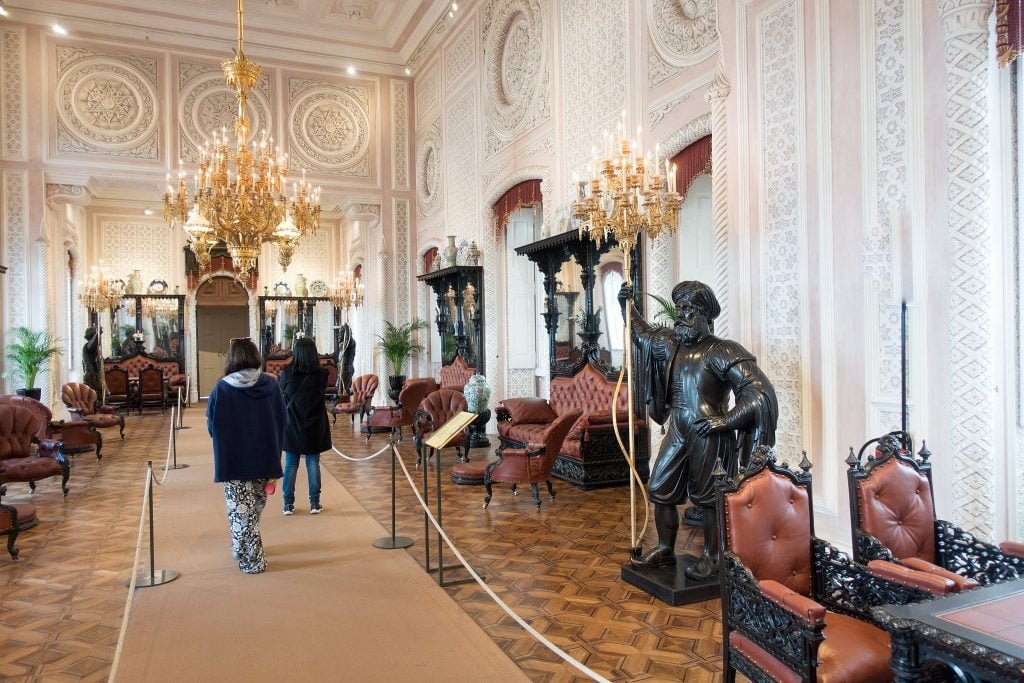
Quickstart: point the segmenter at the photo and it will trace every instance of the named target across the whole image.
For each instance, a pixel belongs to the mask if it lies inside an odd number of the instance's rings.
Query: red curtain
[[[671,159],[670,163],[676,165],[676,191],[684,199],[694,180],[700,175],[711,171],[711,147],[712,137],[708,135],[690,144]]]
[[[434,261],[437,257],[439,251],[437,247],[432,247],[425,252],[423,256],[423,272],[426,273],[430,272]]]
[[[542,206],[541,183],[540,179],[531,179],[519,183],[508,190],[493,206],[495,214],[495,227],[496,233],[499,238],[506,227],[508,216],[520,208],[527,207]]]
[[[1024,0],[997,0],[996,6],[997,58],[1000,67],[1006,67],[1020,55],[1024,38],[1024,15],[1022,8]]]

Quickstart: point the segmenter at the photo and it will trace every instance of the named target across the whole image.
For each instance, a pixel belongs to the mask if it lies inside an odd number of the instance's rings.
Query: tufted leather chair
[[[50,440],[40,440],[37,436],[41,428],[40,420],[32,410],[22,406],[9,403],[0,405],[0,482],[27,482],[33,492],[36,488],[35,482],[54,476],[62,476],[61,486],[64,497],[68,494],[67,483],[70,473],[70,469],[60,447],[60,443]]]
[[[17,395],[0,395],[0,405],[17,405],[28,409],[34,413],[41,423],[36,436],[41,443],[48,440],[62,443],[60,450],[64,455],[69,455],[92,450],[98,442],[99,435],[86,422],[60,420],[54,422],[50,409],[42,403],[31,398]]]
[[[84,384],[72,382],[62,386],[62,399],[67,409],[76,420],[87,422],[93,429],[97,438],[96,449],[97,459],[101,459],[103,442],[101,434],[96,430],[120,426],[120,437],[124,439],[124,416],[116,413],[115,407],[104,405],[97,406],[97,394],[92,388]]]
[[[1024,576],[1024,557],[991,544],[983,543],[953,524],[936,519],[931,478],[930,453],[924,443],[916,459],[913,455],[910,436],[902,432],[894,432],[866,442],[856,455],[851,447],[847,461],[855,561],[866,564],[882,576],[905,583],[920,582],[926,577],[941,579],[945,590],[935,590],[939,595]]]
[[[571,427],[579,417],[579,412],[571,411],[558,416],[539,436],[538,441],[528,444],[527,448],[521,449],[506,448],[501,451],[498,460],[488,465],[484,477],[486,492],[483,507],[487,508],[492,497],[492,484],[496,482],[512,484],[513,493],[518,483],[530,483],[534,500],[539,511],[541,505],[538,483],[545,480],[552,501],[556,497],[550,478],[554,462]]]
[[[336,362],[331,358],[321,359],[320,363],[327,371],[325,378],[324,388],[323,392],[325,399],[329,399],[333,401],[338,398],[338,367]]]
[[[139,371],[139,382],[137,391],[136,404],[141,415],[143,405],[158,405],[163,413],[165,412],[168,398],[168,388],[161,370],[153,365]]]
[[[374,430],[396,432],[400,440],[403,427],[414,427],[416,419],[416,412],[420,404],[428,394],[438,389],[436,381],[432,378],[415,378],[407,380],[400,391],[397,406],[380,406],[372,408],[367,431],[367,442]]]
[[[467,410],[467,402],[464,395],[458,390],[447,388],[442,388],[428,394],[419,404],[416,414],[416,421],[414,426],[415,442],[418,455],[417,466],[422,463],[422,441],[456,414]],[[469,448],[467,444],[466,433],[462,432],[453,437],[449,444],[455,448],[457,457],[462,461],[467,461]]]
[[[772,450],[762,446],[756,450],[746,468],[733,480],[720,465],[716,471],[717,510],[722,538],[722,571],[724,680],[734,682],[737,669],[752,680],[878,682],[891,680],[889,635],[864,619],[871,619],[863,610],[886,603],[902,604],[929,596],[924,592],[885,580],[852,563],[835,548],[814,537],[810,469],[806,454],[799,473],[777,463]]]
[[[130,405],[132,398],[131,386],[129,382],[129,374],[127,370],[117,365],[105,371],[105,377],[107,396],[106,403],[113,406],[120,405]]]
[[[442,366],[439,371],[439,383],[441,388],[452,389],[462,391],[469,380],[476,372],[476,367],[470,367],[460,355],[456,355],[450,364]]]
[[[356,377],[352,382],[350,394],[340,396],[331,410],[335,424],[338,414],[349,414],[353,423],[356,414],[359,413],[361,423],[365,415],[370,412],[370,403],[379,386],[379,378],[373,374],[367,374]]]

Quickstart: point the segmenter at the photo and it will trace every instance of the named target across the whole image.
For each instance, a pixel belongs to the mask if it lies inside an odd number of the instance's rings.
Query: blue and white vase
[[[469,380],[464,388],[464,392],[467,402],[467,411],[479,414],[488,409],[491,395],[491,390],[484,375],[478,374],[474,374]]]

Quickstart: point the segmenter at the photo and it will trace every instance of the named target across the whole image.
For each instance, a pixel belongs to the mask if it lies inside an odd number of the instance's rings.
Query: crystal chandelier
[[[300,237],[316,233],[320,212],[320,187],[314,188],[303,178],[289,187],[287,180],[287,155],[280,155],[271,138],[264,131],[258,142],[251,139],[250,121],[246,112],[248,96],[259,80],[262,68],[245,58],[243,50],[243,1],[237,0],[238,29],[236,55],[221,64],[228,85],[235,91],[238,109],[234,124],[235,145],[230,148],[228,132],[224,128],[202,147],[190,199],[184,171],[179,168],[176,187],[172,187],[170,173],[164,199],[166,220],[173,226],[181,225],[202,271],[209,267],[211,250],[219,241],[225,244],[237,269],[242,272],[254,269],[263,243],[271,243],[279,246],[279,261],[286,270]]]
[[[86,279],[79,296],[80,302],[89,309],[97,311],[105,311],[117,307],[124,295],[124,282],[111,280],[109,270],[101,264],[100,268],[93,266],[90,274]]]
[[[682,201],[675,189],[675,169],[665,159],[663,176],[661,172],[660,146],[656,147],[653,158],[643,154],[642,129],[637,127],[637,138],[632,141],[626,138],[627,125],[624,111],[617,141],[608,132],[604,134],[603,159],[593,149],[594,165],[588,168],[588,181],[576,184],[578,196],[573,205],[573,215],[578,222],[581,235],[599,242],[613,236],[623,251],[623,282],[631,287],[631,255],[642,233],[654,238],[663,233],[674,234],[678,226],[678,216]],[[638,557],[640,553],[639,545],[647,525],[646,519],[639,535],[636,528],[636,484],[640,484],[647,512],[647,494],[635,465],[635,422],[631,334],[633,305],[626,305],[625,312],[623,363],[610,407],[615,437],[631,471],[630,488],[631,552]],[[618,396],[624,377],[627,390],[628,442],[624,443],[618,429]]]
[[[356,276],[350,271],[339,272],[338,277],[330,292],[331,303],[347,313],[350,309],[362,307],[364,300],[364,286],[360,278]]]

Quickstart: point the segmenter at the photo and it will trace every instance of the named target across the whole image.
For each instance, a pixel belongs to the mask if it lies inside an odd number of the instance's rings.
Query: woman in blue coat
[[[209,395],[206,414],[214,452],[215,482],[223,483],[233,551],[242,572],[252,574],[263,572],[267,567],[258,523],[268,497],[264,487],[270,480],[282,477],[280,456],[285,425],[285,408],[281,392],[276,381],[270,376],[261,372],[262,359],[251,338],[231,339],[224,374]]]

